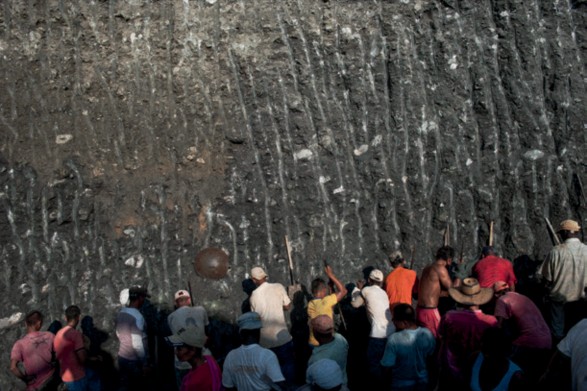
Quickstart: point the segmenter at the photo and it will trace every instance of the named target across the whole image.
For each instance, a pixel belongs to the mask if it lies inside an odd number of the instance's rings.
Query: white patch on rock
[[[408,179],[408,176],[402,176],[402,178],[401,178],[403,183],[407,183]]]
[[[356,156],[360,156],[367,152],[369,148],[370,147],[366,144],[363,144],[358,148],[354,150],[355,157]]]
[[[372,141],[371,144],[372,148],[373,147],[380,145],[382,141],[382,136],[380,135],[376,135]]]
[[[469,157],[466,162],[466,166],[471,166],[469,165],[473,164],[473,162]]]
[[[12,314],[10,317],[0,319],[0,329],[4,329],[15,325],[22,321],[24,318],[24,314],[20,312]]]
[[[309,159],[313,156],[313,152],[311,150],[307,149],[303,149],[295,153],[294,154],[294,159],[296,160],[300,160]]]
[[[135,255],[129,258],[125,261],[125,265],[137,268],[137,269],[141,268],[144,262],[144,260],[143,256],[139,254],[140,255]]]
[[[523,156],[527,159],[533,161],[535,161],[543,157],[544,157],[544,152],[543,152],[539,150],[530,150],[530,151],[525,152]]]
[[[319,182],[322,184],[329,182],[332,179],[329,177],[320,176],[319,178]]]
[[[60,134],[62,135],[57,135],[55,140],[56,144],[64,144],[72,140],[73,139],[73,135],[69,134]]]
[[[450,67],[451,70],[453,70],[457,68],[458,67],[458,63],[456,57],[456,55],[454,55],[449,59],[448,63]]]
[[[339,187],[333,190],[333,194],[338,194],[344,192],[344,187],[342,186]]]

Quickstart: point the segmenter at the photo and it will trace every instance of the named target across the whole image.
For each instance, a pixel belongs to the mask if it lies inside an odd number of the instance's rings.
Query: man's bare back
[[[426,308],[437,308],[440,296],[446,296],[449,288],[453,286],[446,266],[449,263],[445,260],[438,260],[426,267],[425,267],[422,273],[419,289],[418,306]]]

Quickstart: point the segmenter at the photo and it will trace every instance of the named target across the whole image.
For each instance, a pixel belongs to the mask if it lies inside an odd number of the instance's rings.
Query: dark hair
[[[397,321],[406,321],[410,322],[415,323],[416,319],[415,316],[415,312],[412,306],[405,303],[401,303],[396,305],[393,309],[393,319]]]
[[[33,326],[36,322],[40,321],[41,323],[43,320],[43,316],[41,312],[37,310],[33,310],[26,315],[25,320],[25,324],[28,326]]]
[[[395,258],[391,259],[390,262],[392,267],[395,268],[401,264],[402,264],[405,262],[405,258],[404,258],[400,256],[395,256]]]
[[[81,311],[79,307],[75,305],[70,305],[72,306],[67,307],[65,311],[65,316],[67,321],[68,321],[72,320],[81,315]]]
[[[495,255],[494,248],[491,246],[484,246],[482,250],[482,256],[485,257],[491,255]]]
[[[260,339],[260,329],[241,329],[239,332],[240,339],[243,344],[250,343],[259,343]]]
[[[559,230],[558,232],[562,239],[565,240],[569,238],[578,238],[579,236],[579,232],[570,231],[566,230]]]
[[[326,288],[327,286],[325,281],[321,278],[316,278],[312,281],[311,286],[312,294],[316,295],[315,294],[322,289]]]
[[[437,260],[448,260],[454,258],[454,256],[455,252],[453,248],[449,246],[443,246],[438,249],[435,258]]]

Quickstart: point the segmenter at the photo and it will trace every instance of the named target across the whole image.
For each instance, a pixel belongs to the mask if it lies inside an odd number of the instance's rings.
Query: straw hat
[[[493,288],[481,288],[477,279],[473,278],[465,278],[462,283],[458,288],[449,288],[448,292],[451,297],[458,303],[465,305],[475,306],[484,304],[490,301],[493,295]]]

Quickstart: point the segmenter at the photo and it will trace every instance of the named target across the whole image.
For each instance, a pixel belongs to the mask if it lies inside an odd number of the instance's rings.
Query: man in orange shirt
[[[390,255],[391,265],[393,269],[386,278],[385,287],[389,300],[391,312],[397,304],[402,303],[412,305],[412,296],[415,292],[417,277],[416,271],[406,268],[406,261],[402,256],[400,252],[396,251]]]
[[[75,329],[79,323],[81,311],[78,306],[72,305],[67,308],[65,312],[65,316],[67,324],[57,333],[54,339],[54,349],[60,364],[60,372],[62,380],[66,385],[68,391],[86,391],[88,388],[84,365],[86,359],[87,353],[84,346],[83,336],[81,332]]]

